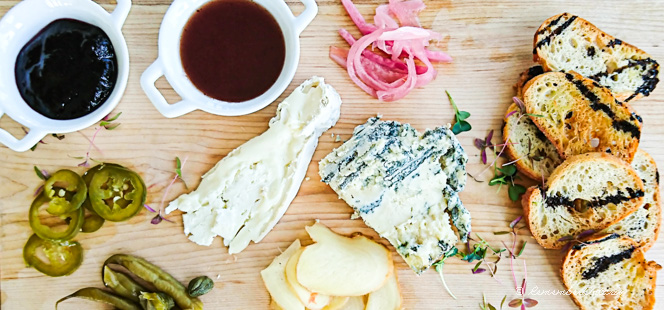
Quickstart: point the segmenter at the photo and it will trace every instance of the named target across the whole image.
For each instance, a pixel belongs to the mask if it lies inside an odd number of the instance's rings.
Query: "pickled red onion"
[[[340,29],[339,33],[346,42],[351,46],[350,50],[330,46],[330,58],[341,66],[345,67],[352,81],[370,95],[382,101],[393,101],[401,99],[413,89],[428,84],[436,77],[437,73],[431,62],[449,62],[453,59],[444,52],[428,50],[430,40],[439,40],[443,37],[435,32],[421,28],[417,14],[426,7],[421,0],[389,0],[389,4],[377,6],[373,24],[367,23],[354,5],[351,0],[340,0],[352,20],[364,36],[356,40],[346,29]],[[389,56],[385,57],[366,49],[370,46],[377,48]],[[415,59],[421,62],[425,66],[415,65]]]

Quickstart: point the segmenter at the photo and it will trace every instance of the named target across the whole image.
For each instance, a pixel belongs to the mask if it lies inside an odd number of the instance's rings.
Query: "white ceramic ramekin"
[[[198,109],[214,114],[230,116],[249,114],[265,107],[278,98],[288,86],[292,80],[299,62],[300,50],[299,35],[316,16],[318,9],[315,0],[301,0],[305,6],[304,12],[295,17],[283,0],[253,0],[271,13],[278,23],[284,36],[286,52],[284,66],[280,75],[274,84],[263,94],[253,99],[242,102],[224,102],[207,96],[195,87],[185,74],[180,56],[180,39],[184,26],[195,11],[210,0],[174,0],[164,17],[160,28],[158,42],[158,57],[155,62],[148,67],[141,76],[141,85],[146,94],[158,110],[165,116],[170,118],[177,117]],[[173,88],[183,100],[170,105],[156,87],[155,82],[163,75]]]
[[[0,22],[0,91],[0,117],[4,113],[20,124],[28,128],[29,132],[20,140],[13,136],[4,129],[0,129],[0,142],[13,150],[21,152],[29,149],[47,134],[52,133],[67,133],[83,129],[94,124],[110,113],[118,104],[126,88],[129,70],[129,55],[125,39],[122,34],[121,29],[131,8],[131,0],[117,0],[117,5],[114,11],[110,14],[99,5],[90,0],[24,0],[7,12]],[[118,75],[114,90],[103,104],[95,111],[87,115],[72,120],[57,120],[48,118],[33,110],[22,98],[18,90],[14,74],[15,62],[22,47],[43,28],[55,20],[64,18],[75,19],[100,27],[109,37],[115,50],[118,64]]]

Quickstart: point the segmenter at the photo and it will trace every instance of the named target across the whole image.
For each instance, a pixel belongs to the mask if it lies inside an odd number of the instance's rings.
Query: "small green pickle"
[[[198,297],[203,295],[209,292],[214,288],[214,284],[213,280],[206,276],[200,276],[191,280],[188,285],[188,292],[189,296],[194,297]]]
[[[140,302],[139,297],[142,292],[146,291],[146,288],[139,284],[126,274],[113,270],[107,266],[104,266],[102,272],[102,280],[105,286],[113,290],[117,294],[123,297],[133,301],[137,303]]]
[[[199,299],[190,297],[187,293],[186,287],[165,271],[153,264],[141,258],[124,254],[117,254],[110,257],[105,261],[104,266],[111,264],[117,264],[122,266],[138,277],[153,285],[159,291],[165,293],[173,298],[178,307],[184,310],[203,310],[203,304]]]
[[[79,290],[69,295],[62,298],[56,302],[55,306],[56,310],[57,310],[58,304],[69,299],[74,298],[80,298],[102,303],[108,304],[113,306],[117,309],[124,310],[142,310],[142,308],[137,304],[131,301],[116,295],[104,290],[97,288],[88,287]]]
[[[142,292],[140,296],[140,303],[144,310],[170,310],[175,306],[173,298],[167,294],[161,292],[151,293],[146,292]]]

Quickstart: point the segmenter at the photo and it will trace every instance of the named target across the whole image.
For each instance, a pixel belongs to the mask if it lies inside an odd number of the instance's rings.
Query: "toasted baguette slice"
[[[523,116],[518,112],[519,108],[516,104],[512,104],[508,109],[504,120],[503,135],[506,146],[505,151],[511,161],[514,161],[517,168],[522,174],[532,179],[539,181],[548,177],[555,168],[562,163],[562,160],[557,152],[556,148],[532,121],[529,117]]]
[[[642,206],[644,193],[643,182],[629,165],[614,156],[603,153],[588,153],[569,158],[553,171],[546,184],[546,190],[539,187],[533,187],[521,198],[525,217],[533,236],[541,246],[551,249],[560,249],[564,244],[561,238],[571,235],[575,236],[587,230],[602,230],[621,220]]]
[[[618,100],[625,102],[632,101],[643,96],[648,96],[656,86],[658,82],[659,64],[645,52],[635,47],[605,33],[592,24],[583,19],[568,13],[564,13],[549,18],[540,26],[535,35],[534,42],[534,60],[542,65],[546,71],[575,71],[586,77],[590,78],[611,89]]]
[[[591,80],[574,73],[548,72],[534,78],[526,84],[524,91],[524,101],[527,112],[542,117],[530,117],[533,121],[555,146],[563,159],[573,155],[591,152],[606,152],[614,155],[630,163],[637,150],[641,133],[641,124],[626,104],[621,104],[611,95],[610,91]]]
[[[644,184],[644,203],[639,209],[624,219],[606,229],[604,232],[609,233],[615,233],[628,236],[636,242],[638,247],[640,247],[646,252],[656,241],[658,236],[661,223],[661,204],[659,186],[659,174],[654,159],[647,153],[639,148],[631,165]]]
[[[516,92],[516,96],[522,99],[523,97],[523,89],[527,82],[531,80],[531,79],[544,73],[544,68],[540,65],[535,65],[526,70],[520,74],[518,82],[514,86]]]
[[[571,248],[564,259],[561,272],[563,281],[575,303],[583,310],[606,309],[653,309],[655,302],[656,273],[662,267],[653,261],[646,261],[643,250],[638,248],[635,242],[628,237],[611,234],[593,238]]]

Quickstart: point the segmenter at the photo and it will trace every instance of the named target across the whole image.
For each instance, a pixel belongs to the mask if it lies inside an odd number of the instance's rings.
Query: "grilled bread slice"
[[[523,98],[523,89],[527,82],[531,80],[531,79],[544,73],[544,68],[540,65],[535,65],[526,70],[520,74],[518,82],[513,86],[516,90],[516,96],[521,99]]]
[[[535,61],[540,63],[546,71],[575,71],[586,77],[590,78],[611,89],[617,99],[624,102],[629,102],[644,96],[648,96],[658,83],[659,64],[645,52],[635,47],[605,33],[592,24],[585,20],[569,13],[565,13],[549,18],[540,26],[535,35],[533,52]]]
[[[512,104],[508,109],[504,119],[503,136],[506,144],[505,151],[511,161],[515,161],[516,168],[524,175],[535,180],[540,181],[548,177],[555,168],[563,162],[555,147],[533,122],[528,116],[522,116],[519,112],[519,108],[516,104]]]
[[[637,150],[641,133],[641,124],[637,115],[632,113],[627,105],[618,102],[607,88],[602,87],[593,80],[587,79],[576,73],[548,72],[534,78],[526,84],[523,95],[526,111],[540,117],[530,117],[533,121],[554,145],[563,159],[573,155],[591,152],[606,152],[614,155],[630,163]]]
[[[563,281],[575,303],[583,310],[606,309],[653,309],[655,301],[656,272],[662,267],[653,261],[646,261],[643,250],[638,248],[636,243],[628,237],[611,234],[590,239],[571,248],[564,259],[561,271]]]
[[[638,247],[646,251],[654,244],[658,236],[661,223],[661,204],[659,186],[659,174],[654,159],[647,153],[639,148],[631,165],[644,184],[644,204],[636,211],[624,219],[606,229],[604,232],[609,233],[615,233],[628,236],[636,242]]]
[[[555,169],[547,181],[544,189],[532,186],[522,198],[523,212],[535,240],[543,247],[551,249],[560,249],[564,244],[562,237],[578,235],[582,232],[589,230],[602,230],[621,220],[642,206],[644,199],[644,191],[643,182],[629,165],[623,161],[611,155],[604,153],[587,153],[569,158]]]

